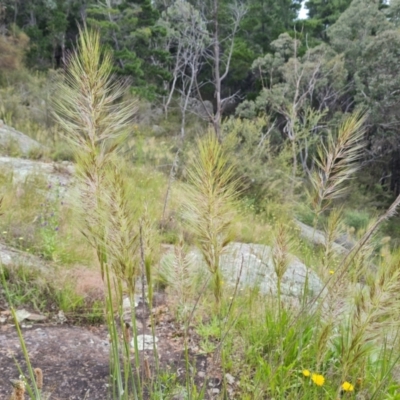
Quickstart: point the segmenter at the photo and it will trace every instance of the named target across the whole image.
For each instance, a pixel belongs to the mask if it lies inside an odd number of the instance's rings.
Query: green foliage
[[[222,114],[231,113],[239,97],[248,98],[237,107],[237,116],[252,118],[264,111],[277,123],[275,132],[285,140],[288,118],[292,121],[301,118],[307,108],[321,112],[328,110],[321,123],[334,126],[341,117],[341,113],[350,111],[359,106],[367,107],[370,111],[368,134],[370,141],[370,152],[365,155],[375,161],[370,180],[373,185],[385,176],[391,176],[383,185],[396,192],[400,186],[400,167],[396,164],[399,127],[396,104],[399,37],[397,30],[399,9],[399,0],[393,0],[389,3],[379,0],[308,0],[305,4],[310,17],[300,21],[296,19],[301,4],[300,0],[246,0],[243,4],[247,11],[240,22],[240,29],[235,33],[232,56],[224,84],[217,92],[231,100],[223,103]],[[190,86],[189,97],[203,96],[209,100],[214,94],[212,65],[213,51],[212,38],[215,27],[213,21],[218,18],[220,66],[225,66],[228,60],[233,17],[240,10],[227,0],[217,0],[218,10],[213,16],[213,1],[174,1],[126,0],[102,4],[94,0],[81,1],[45,0],[19,2],[3,0],[0,18],[0,54],[0,85],[13,87],[9,91],[0,93],[0,118],[16,127],[23,119],[26,133],[46,130],[53,125],[46,99],[52,95],[33,93],[22,61],[32,69],[46,70],[66,65],[68,52],[74,47],[80,22],[100,29],[103,43],[115,57],[112,71],[130,79],[132,93],[153,102],[162,98],[164,108],[174,103],[176,94],[186,90],[188,77],[196,76],[197,83]],[[53,158],[71,159],[71,154],[59,145],[59,138],[56,132],[51,132],[53,139],[50,153]],[[40,88],[52,92],[50,80]],[[193,64],[193,54],[197,52],[197,59]],[[310,158],[304,162],[310,167]]]
[[[39,273],[32,272],[22,266],[15,270],[7,269],[3,267],[0,271],[2,286],[7,287],[7,302],[11,305],[18,307],[22,305],[30,305],[34,307],[34,309],[40,312],[47,311],[54,298],[52,299],[51,287],[41,278]]]
[[[267,51],[271,49],[271,43],[278,38],[280,34],[286,31],[290,31],[293,27],[293,22],[296,18],[301,6],[301,1],[297,0],[283,0],[278,2],[273,0],[260,1],[256,0],[249,0],[247,3],[248,11],[241,24],[242,33],[239,34],[239,38],[243,38],[248,44],[250,48],[254,49],[258,53]]]
[[[229,118],[223,123],[222,130],[223,147],[230,158],[231,162],[240,161],[235,163],[236,173],[238,177],[240,186],[244,193],[253,199],[255,211],[260,211],[265,205],[266,201],[278,202],[282,200],[283,193],[288,186],[287,173],[288,175],[287,155],[285,151],[279,151],[279,145],[274,143],[273,136],[275,127],[268,117],[262,116],[252,119]]]
[[[349,227],[352,227],[357,231],[365,229],[368,225],[371,218],[368,212],[364,211],[352,210],[347,210],[344,214],[344,220],[345,224]]]
[[[30,45],[26,55],[26,60],[28,65],[35,69],[45,69],[52,66],[56,66],[60,64],[60,60],[66,56],[65,51],[66,47],[70,46],[70,39],[69,34],[76,31],[75,20],[80,19],[79,12],[79,2],[75,0],[68,2],[60,0],[48,1],[44,0],[25,2],[22,7],[13,1],[9,0],[5,0],[5,21],[6,25],[17,24],[29,37],[30,41]]]
[[[364,47],[360,62],[355,79],[357,94],[356,98],[359,104],[365,104],[371,111],[370,121],[374,124],[379,133],[384,132],[389,135],[399,131],[400,127],[400,121],[397,113],[393,107],[395,103],[395,93],[400,89],[396,73],[400,60],[399,43],[400,45],[400,33],[396,30],[385,30],[385,31],[370,38],[368,45]]]
[[[304,4],[308,10],[308,20],[304,21],[306,31],[321,39],[326,40],[326,29],[334,24],[343,12],[348,8],[352,1],[353,0],[309,0]]]
[[[385,10],[385,14],[387,15],[390,22],[397,27],[399,26],[400,22],[400,1],[398,0],[393,0],[389,2],[389,7]]]
[[[338,52],[345,53],[347,60],[347,67],[350,72],[354,73],[357,69],[357,59],[363,50],[368,44],[372,37],[389,28],[390,24],[387,20],[384,14],[379,8],[379,0],[354,0],[346,10],[338,19],[334,25],[330,26],[327,32],[332,47]]]
[[[91,320],[94,322],[102,319],[101,303],[92,303],[80,295],[76,293],[73,283],[65,280],[61,283],[56,279],[50,280],[46,273],[33,270],[23,265],[17,267],[5,268],[0,269],[0,281],[6,292],[0,294],[0,298],[2,301],[6,300],[9,305],[16,308],[27,307],[32,308],[37,312],[47,314],[55,310],[61,310],[73,320],[75,319],[83,321]],[[6,299],[3,298],[6,294]]]
[[[152,7],[150,0],[144,0],[136,1],[126,0],[116,4],[108,3],[104,5],[94,5],[88,8],[88,24],[99,29],[102,36],[102,40],[114,54],[116,63],[114,70],[120,75],[129,77],[136,92],[141,94],[145,98],[152,98],[155,92],[159,91],[162,81],[168,78],[168,72],[159,64],[168,57],[168,53],[154,49],[153,44],[161,39],[165,34],[164,28],[156,24],[159,17],[158,11]]]
[[[398,118],[393,105],[396,100],[392,97],[397,90],[397,80],[394,72],[397,68],[399,61],[398,47],[396,44],[399,40],[395,24],[386,14],[391,12],[391,8],[383,9],[379,0],[354,0],[349,7],[328,30],[328,35],[332,46],[336,51],[344,53],[351,86],[350,99],[369,110],[369,137],[373,158],[381,158],[382,164],[377,163],[370,173],[381,177],[389,170],[391,174],[388,186],[397,193],[399,185],[398,167],[396,163],[397,156],[396,152],[398,145],[397,139],[399,127]]]
[[[346,83],[347,74],[343,58],[332,50],[329,46],[322,45],[308,50],[304,56],[300,57],[299,52],[300,42],[291,38],[288,34],[282,34],[272,45],[275,51],[273,55],[269,54],[255,60],[252,66],[253,73],[260,81],[263,88],[251,106],[251,102],[244,102],[237,109],[236,113],[240,116],[250,117],[261,110],[266,110],[269,115],[273,112],[284,117],[289,114],[304,112],[307,106],[321,111],[329,108],[331,116],[335,109],[335,99],[342,91]],[[253,115],[248,112],[249,108],[254,110]],[[243,113],[243,109],[248,111]]]

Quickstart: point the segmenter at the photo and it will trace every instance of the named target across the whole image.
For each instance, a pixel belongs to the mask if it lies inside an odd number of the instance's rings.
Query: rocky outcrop
[[[0,150],[0,154],[6,152],[5,150],[15,146],[18,154],[22,156],[27,156],[35,151],[44,151],[45,147],[36,141],[24,134],[6,125],[0,120]],[[4,152],[1,152],[2,148]]]
[[[50,268],[49,264],[44,262],[40,257],[30,254],[8,246],[0,242],[0,269],[2,265],[8,268],[16,268],[23,267],[40,272],[45,275],[49,273],[53,270],[53,267]]]
[[[258,286],[261,293],[275,295],[277,291],[277,279],[272,258],[272,248],[268,246],[259,244],[231,243],[225,248],[220,260],[220,266],[225,283],[234,286],[238,281],[241,288]],[[299,298],[305,293],[312,296],[318,294],[323,288],[323,283],[315,273],[304,265],[299,259],[291,255],[289,257],[290,261],[281,283],[281,295]],[[203,258],[198,250],[194,250],[188,255],[193,262],[206,268]],[[175,253],[169,252],[161,260],[162,268],[174,262]]]
[[[74,172],[74,164],[67,162],[56,163],[52,162],[48,163],[40,161],[9,157],[0,157],[0,171],[3,173],[11,172],[14,183],[23,183],[29,176],[38,175],[43,176],[49,184],[60,184],[64,186],[70,184],[72,180]]]
[[[326,237],[324,233],[305,224],[297,220],[294,220],[299,229],[300,236],[315,245],[325,246],[326,242]],[[346,238],[342,236],[337,242],[332,243],[332,248],[334,252],[340,255],[347,254],[352,247],[353,247],[355,243]]]

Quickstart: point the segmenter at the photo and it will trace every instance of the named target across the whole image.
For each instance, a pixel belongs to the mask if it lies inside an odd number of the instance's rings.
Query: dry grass
[[[0,34],[0,54],[2,54],[0,61],[0,70],[5,71],[13,71],[21,68],[24,54],[29,42],[29,37],[25,34],[21,32],[15,32],[12,34],[7,36]]]

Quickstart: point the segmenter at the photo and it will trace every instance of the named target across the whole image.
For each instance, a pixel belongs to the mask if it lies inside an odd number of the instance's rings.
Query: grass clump
[[[154,260],[151,217],[147,216],[146,207],[134,208],[131,198],[135,196],[135,191],[128,183],[117,156],[117,152],[125,138],[135,110],[134,103],[120,101],[128,87],[127,83],[114,80],[112,74],[113,66],[110,53],[101,49],[99,33],[85,29],[81,31],[78,49],[71,59],[64,81],[60,83],[60,91],[63,95],[55,101],[56,117],[76,150],[77,172],[80,192],[79,201],[82,212],[82,231],[88,242],[95,250],[106,289],[106,319],[111,339],[112,394],[120,399],[143,398],[143,393],[138,346],[135,312],[133,306],[131,322],[135,352],[135,371],[131,364],[130,342],[126,340],[120,343],[116,320],[120,321],[120,326],[124,326],[122,305],[125,292],[133,305],[137,281],[140,275],[143,285],[147,282],[149,303],[152,301],[151,266]]]

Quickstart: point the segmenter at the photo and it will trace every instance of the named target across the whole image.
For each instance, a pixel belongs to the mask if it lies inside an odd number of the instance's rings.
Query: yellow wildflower
[[[324,376],[319,374],[314,374],[314,372],[311,376],[312,381],[318,386],[323,386],[325,380]]]
[[[311,374],[309,370],[305,369],[302,371],[302,373],[305,377],[309,377]]]
[[[342,384],[342,389],[347,392],[350,392],[354,391],[354,386],[350,383],[346,381]]]
[[[329,273],[331,275],[333,275],[335,271],[334,270],[330,270]]]

